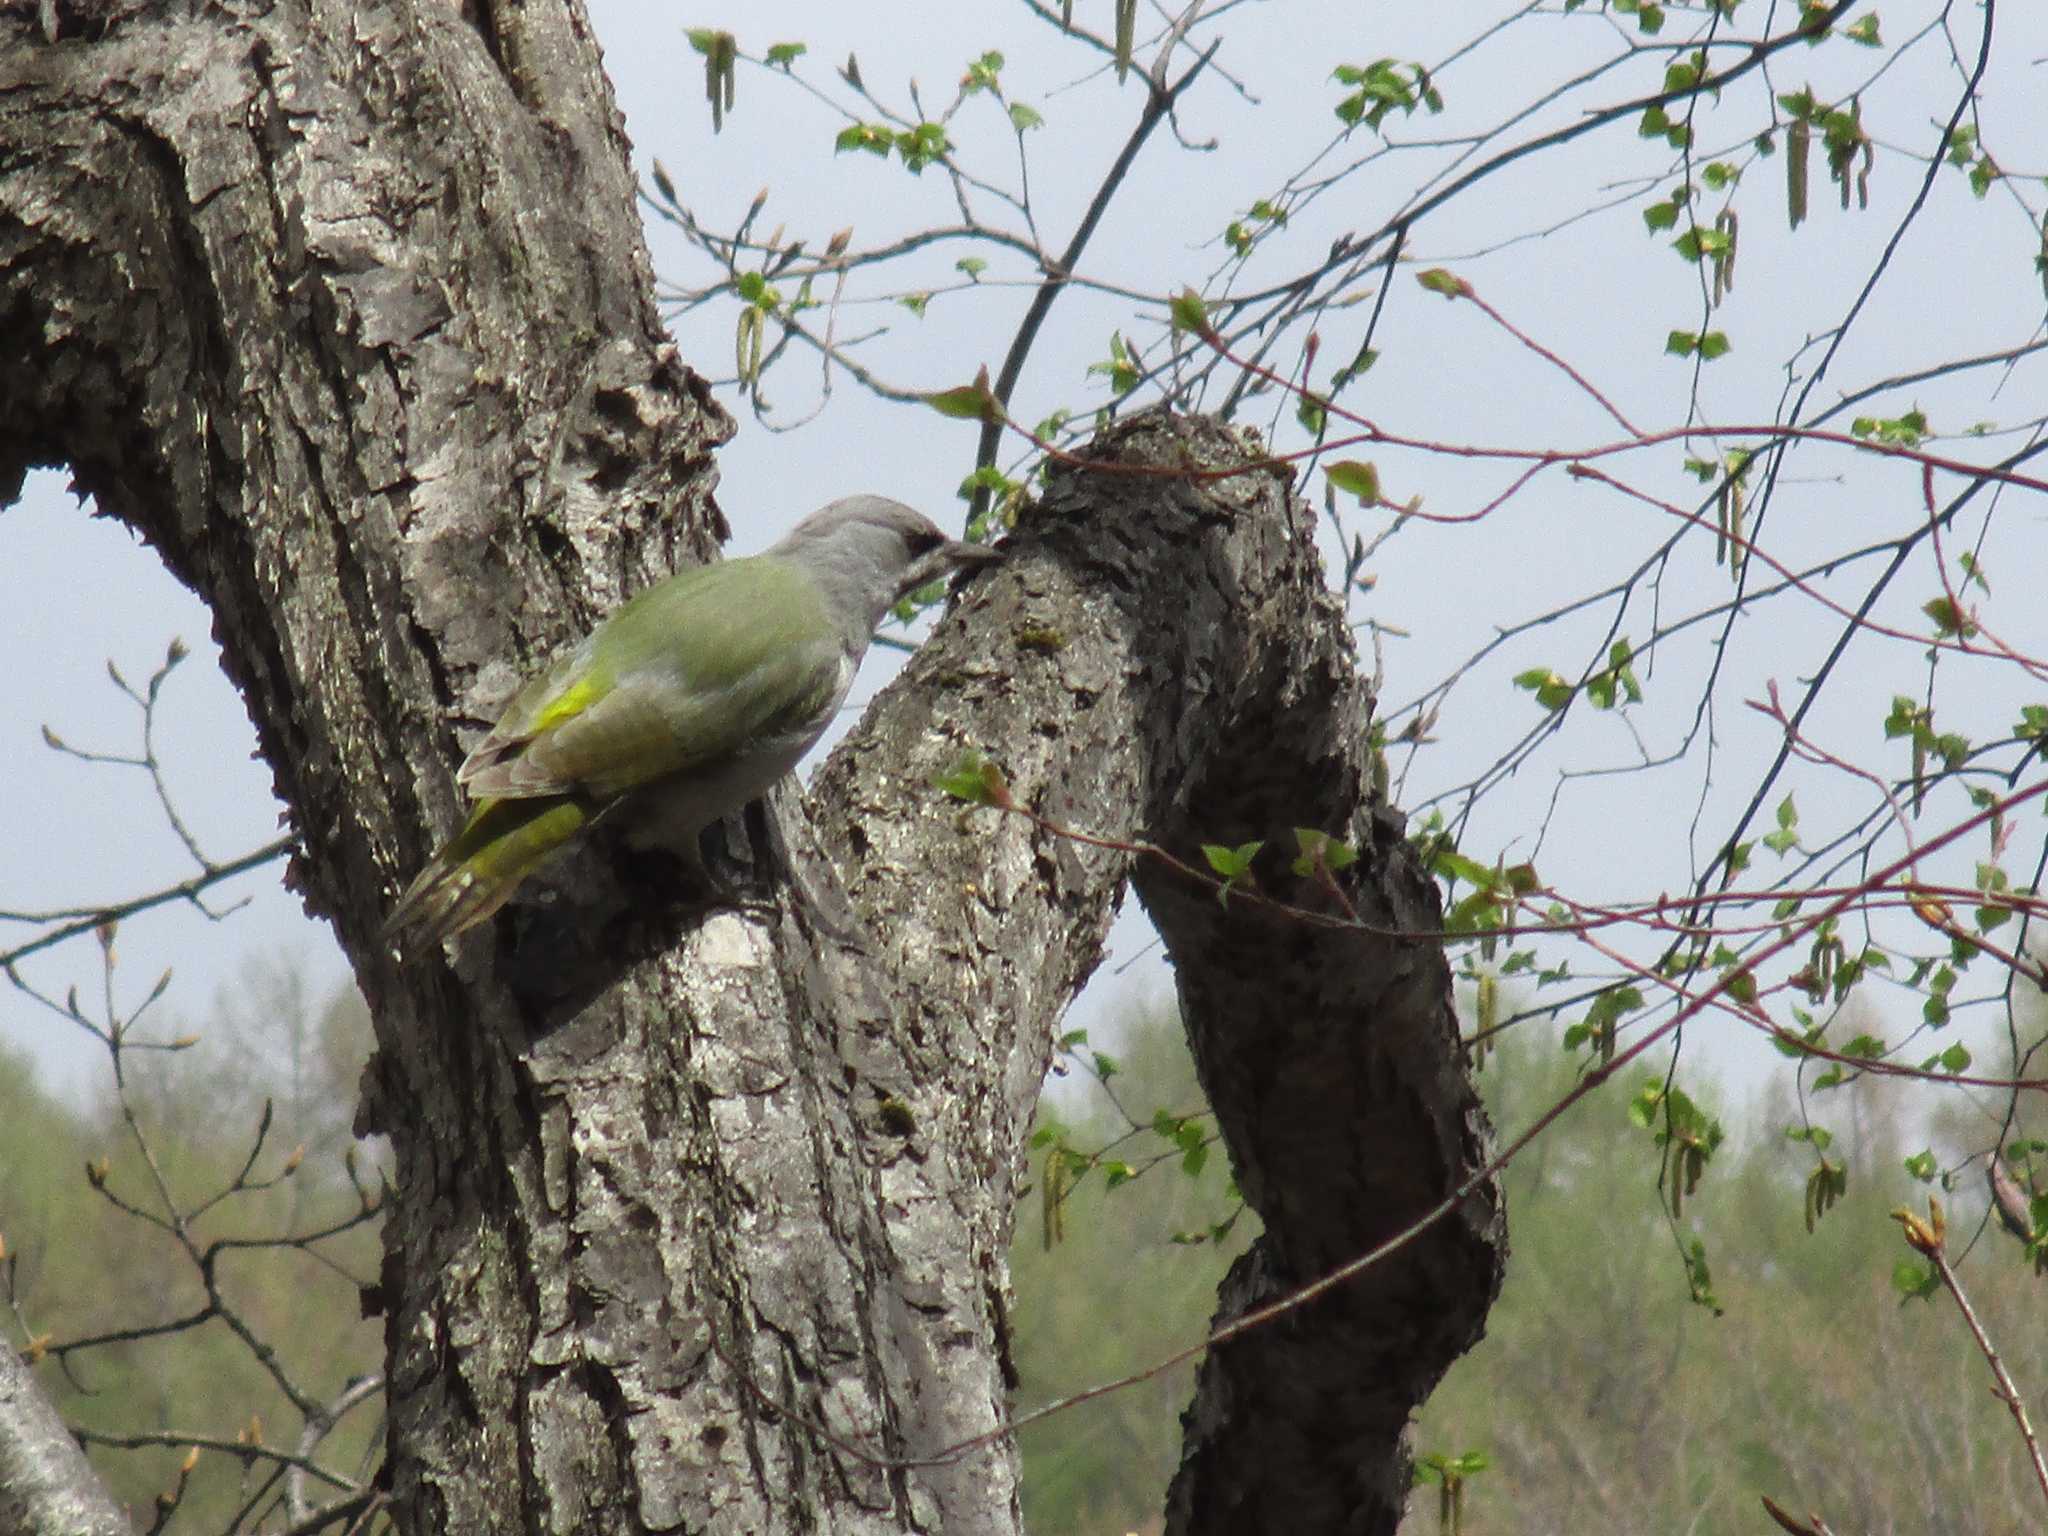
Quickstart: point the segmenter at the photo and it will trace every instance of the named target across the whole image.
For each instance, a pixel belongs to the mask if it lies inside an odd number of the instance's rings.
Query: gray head
[[[861,650],[890,608],[907,594],[953,571],[994,562],[1002,557],[992,548],[949,539],[933,522],[904,504],[871,494],[836,500],[805,518],[766,554],[800,562],[825,591],[852,644]]]

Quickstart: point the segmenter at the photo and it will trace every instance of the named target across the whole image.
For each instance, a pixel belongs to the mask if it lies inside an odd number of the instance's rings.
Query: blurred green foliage
[[[368,1047],[367,1017],[353,994],[316,1008],[286,974],[254,977],[240,995],[222,1000],[210,1022],[151,1035],[193,1033],[198,1041],[181,1052],[127,1052],[124,1074],[137,1127],[178,1210],[191,1214],[230,1185],[250,1158],[270,1100],[273,1121],[241,1188],[189,1220],[188,1231],[201,1250],[221,1239],[259,1240],[326,1227],[360,1208],[344,1167],[357,1072]],[[168,1219],[156,1182],[113,1094],[111,1070],[89,1105],[69,1104],[42,1090],[25,1055],[0,1046],[0,1234],[11,1269],[10,1347],[148,1329],[205,1311],[206,1288],[175,1236],[147,1218]],[[294,1449],[305,1422],[249,1347],[218,1315],[189,1328],[40,1359],[36,1376],[71,1425],[112,1435],[255,1435],[267,1446]],[[225,1248],[214,1261],[222,1300],[307,1396],[331,1403],[353,1378],[381,1370],[381,1323],[360,1318],[359,1287],[376,1279],[381,1251],[376,1222],[305,1248]],[[274,1463],[213,1449],[198,1455],[169,1531],[223,1531],[245,1503],[275,1503]],[[177,1487],[185,1446],[87,1449],[92,1461],[145,1529],[159,1495]],[[372,1472],[381,1430],[381,1394],[353,1409],[310,1455],[348,1479]],[[373,1196],[381,1181],[374,1148],[357,1149],[357,1176]],[[147,1215],[124,1214],[94,1184],[99,1173],[108,1192]],[[308,1492],[322,1502],[336,1495],[314,1481]],[[284,1526],[280,1509],[260,1528]]]
[[[1053,1084],[1041,1105],[1039,1128],[1057,1128],[1068,1146],[1099,1146],[1128,1137],[1117,1149],[1119,1163],[1143,1170],[1115,1188],[1101,1172],[1076,1179],[1064,1193],[1063,1237],[1048,1246],[1042,1208],[1047,1157],[1057,1155],[1057,1140],[1040,1147],[1033,1160],[1033,1186],[1020,1202],[1011,1257],[1016,1296],[1013,1347],[1021,1384],[1012,1402],[1019,1413],[1150,1366],[1203,1337],[1223,1272],[1258,1230],[1254,1219],[1240,1220],[1222,1240],[1175,1241],[1226,1220],[1235,1206],[1220,1146],[1192,1177],[1150,1125],[1155,1110],[1174,1116],[1206,1107],[1171,1006],[1133,1009],[1117,1039],[1114,1069],[1106,1084],[1078,1066]],[[1192,1391],[1195,1362],[1189,1361],[1137,1386],[1067,1410],[1022,1431],[1026,1527],[1039,1533],[1156,1530],[1165,1487],[1179,1452],[1179,1415]],[[1093,1051],[1072,1058],[1100,1068]]]
[[[1951,1094],[1933,1122],[1901,1123],[1925,1109],[1924,1088],[1867,1080],[1816,1099],[1835,1132],[1828,1155],[1850,1169],[1846,1190],[1809,1236],[1803,1191],[1817,1154],[1781,1132],[1800,1117],[1781,1089],[1745,1101],[1710,1082],[1689,1082],[1689,1093],[1738,1128],[1674,1223],[1656,1183],[1661,1156],[1627,1114],[1646,1077],[1612,1082],[1541,1136],[1506,1173],[1513,1255],[1485,1340],[1454,1368],[1418,1418],[1415,1455],[1485,1458],[1463,1489],[1463,1529],[1470,1533],[1661,1532],[1745,1536],[1770,1528],[1758,1496],[1823,1517],[1834,1530],[2017,1536],[2048,1523],[2012,1421],[1951,1302],[1902,1302],[1891,1273],[1907,1254],[1887,1213],[1902,1203],[1924,1211],[1928,1191],[1903,1166],[1921,1147],[1982,1145],[1985,1110]],[[1070,1196],[1063,1242],[1045,1250],[1031,1200],[1021,1208],[1015,1247],[1022,1409],[1148,1366],[1202,1338],[1226,1259],[1244,1246],[1248,1217],[1225,1252],[1170,1240],[1225,1210],[1220,1153],[1194,1182],[1168,1161],[1115,1188],[1088,1178]],[[1192,1361],[1149,1383],[1079,1407],[1024,1432],[1025,1506],[1031,1530],[1085,1536],[1156,1533],[1194,1370]],[[1990,1334],[2042,1421],[2048,1398],[2048,1344],[2037,1321],[2044,1294],[2017,1244],[1994,1226],[1975,1241],[1985,1199],[1976,1171],[1950,1195],[1950,1251]],[[1119,1040],[1113,1088],[1134,1119],[1200,1102],[1170,1011],[1136,1012]],[[1575,1062],[1530,1027],[1507,1034],[1479,1080],[1498,1129],[1525,1126],[1571,1087]],[[1075,1089],[1049,1099],[1071,1144],[1117,1135],[1126,1122],[1102,1097]],[[1690,1300],[1686,1251],[1699,1241],[1722,1315]],[[1430,1536],[1440,1530],[1438,1497],[1420,1490],[1403,1531]]]
[[[1760,1494],[1842,1531],[1893,1529],[1990,1536],[2040,1529],[2043,1515],[2014,1429],[1951,1303],[1902,1302],[1891,1274],[1905,1254],[1888,1211],[1928,1195],[1904,1165],[1924,1148],[1982,1144],[1985,1110],[1954,1094],[1931,1122],[1902,1123],[1915,1089],[1881,1082],[1850,1085],[1813,1101],[1832,1125],[1823,1154],[1848,1172],[1844,1189],[1809,1235],[1804,1190],[1819,1151],[1783,1090],[1742,1102],[1710,1082],[1688,1082],[1690,1098],[1738,1127],[1674,1222],[1657,1182],[1661,1154],[1628,1114],[1647,1080],[1617,1080],[1554,1124],[1506,1174],[1514,1257],[1485,1341],[1453,1370],[1417,1422],[1416,1457],[1475,1469],[1461,1480],[1466,1532],[1666,1531],[1749,1536],[1763,1526]],[[1189,1156],[1208,1120],[1171,1007],[1137,1008],[1093,1042],[1071,1037],[1043,1107],[1013,1251],[1019,1413],[1149,1367],[1201,1339],[1220,1277],[1258,1230],[1239,1209],[1224,1155]],[[268,1098],[276,1123],[250,1177],[271,1187],[233,1194],[194,1223],[199,1241],[308,1230],[354,1207],[342,1162],[367,1025],[353,996],[316,1010],[281,976],[225,1002],[194,1048],[130,1066],[130,1102],[168,1185],[188,1209],[220,1190],[247,1159]],[[0,1047],[0,1224],[20,1306],[10,1341],[132,1329],[193,1313],[205,1299],[190,1264],[166,1234],[111,1207],[84,1171],[103,1160],[109,1189],[149,1210],[154,1186],[112,1098],[82,1109],[41,1092],[25,1059]],[[242,1342],[218,1322],[41,1363],[38,1375],[72,1423],[113,1433],[168,1431],[292,1444],[302,1421]],[[1091,1536],[1157,1532],[1195,1367],[1193,1361],[1025,1428],[1025,1510],[1033,1531]],[[379,1239],[369,1223],[309,1252],[248,1248],[221,1257],[223,1292],[306,1392],[324,1401],[381,1363],[380,1325],[358,1318],[358,1286],[375,1279]],[[2043,1418],[2048,1352],[2034,1323],[2041,1292],[2016,1243],[1995,1227],[1973,1244],[1984,1199],[1972,1182],[1948,1194],[1951,1252],[1991,1337]],[[1479,1079],[1498,1127],[1523,1127],[1571,1086],[1574,1059],[1524,1029],[1503,1038]],[[210,1450],[200,1456],[171,1531],[216,1531],[264,1489],[268,1464]],[[93,1460],[138,1513],[176,1483],[182,1449],[92,1450]],[[314,1456],[355,1479],[373,1470],[382,1423],[377,1401],[354,1410]],[[1687,1256],[1696,1242],[1721,1314],[1691,1301]],[[1424,1490],[1406,1525],[1417,1536],[1439,1531],[1439,1500]],[[1046,1219],[1046,1168],[1061,1161],[1059,1221]],[[361,1177],[375,1188],[374,1152],[359,1148]]]

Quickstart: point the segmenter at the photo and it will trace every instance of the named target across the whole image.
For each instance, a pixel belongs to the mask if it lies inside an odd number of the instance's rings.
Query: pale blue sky
[[[0,760],[19,859],[0,860],[0,908],[110,900],[190,872],[139,777],[56,758],[40,742],[42,724],[82,747],[132,750],[134,713],[105,681],[108,658],[140,684],[176,635],[195,650],[166,691],[163,754],[180,807],[213,857],[226,859],[274,836],[277,813],[240,704],[213,662],[206,613],[121,528],[80,515],[52,474],[0,518],[0,605],[14,663],[0,678]],[[860,243],[955,214],[945,183],[867,156],[829,153],[838,118],[790,86],[742,70],[735,114],[714,138],[684,25],[733,25],[749,48],[801,38],[819,74],[854,51],[872,88],[894,101],[914,76],[929,108],[948,100],[965,61],[991,46],[1007,52],[1006,87],[1046,115],[1032,183],[1047,241],[1060,245],[1138,101],[1016,11],[958,4],[650,7],[608,0],[595,13],[641,166],[657,154],[690,203],[729,228],[763,185],[774,192],[756,227],[822,238],[849,225]],[[1622,165],[1625,139],[1609,134],[1455,205],[1425,228],[1413,256],[1454,266],[1540,339],[1560,348],[1650,428],[1685,420],[1689,371],[1661,353],[1661,337],[1699,309],[1693,272],[1645,236],[1629,176],[1663,182],[1654,146]],[[1158,290],[1202,281],[1218,264],[1215,232],[1332,134],[1330,63],[1388,54],[1441,59],[1482,27],[1472,8],[1331,4],[1265,4],[1218,58],[1246,94],[1213,84],[1189,99],[1181,131],[1218,148],[1191,154],[1158,137],[1096,239],[1090,273]],[[1540,482],[1481,530],[1413,526],[1381,551],[1370,615],[1407,633],[1385,648],[1387,701],[1412,699],[1489,629],[1630,565],[1662,528],[1561,476]],[[1634,760],[1638,737],[1613,718],[1589,722],[1564,758],[1508,787],[1475,820],[1468,847],[1537,858],[1544,875],[1606,897],[1680,889],[1689,879],[1701,764],[1633,777],[1557,778]],[[1842,214],[1817,170],[1812,220],[1794,236],[1769,196],[1749,201],[1738,290],[1714,318],[1736,341],[1702,386],[1706,409],[1720,420],[1766,420],[1782,379],[1784,315],[1834,320],[1918,181],[1892,142],[1926,145],[1925,117],[1871,107],[1881,153],[1869,212]],[[810,507],[851,490],[882,491],[956,524],[973,428],[867,398],[842,374],[819,421],[780,436],[746,418],[719,462],[737,551],[759,548]],[[1400,290],[1376,340],[1386,356],[1356,402],[1390,429],[1449,440],[1592,444],[1614,435],[1595,407],[1470,310]],[[1831,377],[1844,387],[1962,352],[2021,341],[2041,308],[2019,219],[1986,217],[1957,174],[1946,177],[1880,290],[1884,319],[1859,331]],[[178,973],[164,1009],[197,1020],[254,966],[279,960],[341,985],[339,952],[272,875],[246,877],[215,897],[250,905],[221,927],[183,910],[132,922],[120,941],[123,995],[139,999],[166,965]],[[960,383],[998,360],[1025,295],[940,295],[921,322],[887,303],[849,308],[845,331],[874,319],[892,327],[872,355],[894,383],[923,390]],[[1572,671],[1599,632],[1590,622],[1561,626],[1457,692],[1407,782],[1407,799],[1462,781],[1531,723],[1531,709],[1501,679],[1536,659]],[[1770,737],[1740,702],[1810,666],[1830,622],[1808,610],[1771,610],[1739,623],[1714,728],[1720,745],[1710,814],[1741,796],[1741,767]],[[1836,458],[1780,500],[1773,549],[1787,559],[1835,547],[1846,518],[1891,530],[1918,494],[1910,476]],[[2048,156],[2048,93],[2041,79],[2048,29],[2039,8],[2007,8],[1986,136],[2006,157]],[[1063,298],[1017,398],[1021,418],[1102,398],[1085,373],[1128,306],[1077,292]],[[1444,135],[1486,120],[1531,73],[1560,70],[1585,34],[1555,22],[1445,72],[1446,118],[1408,131]],[[1847,754],[1877,755],[1885,700],[1925,676],[1911,644],[1862,642],[1814,729]],[[1415,185],[1410,161],[1390,161],[1299,216],[1291,251],[1317,250],[1337,230],[1372,223]],[[1981,378],[1915,392],[1942,429],[2038,412],[2048,374],[2037,359],[1993,392]],[[1502,483],[1497,470],[1389,450],[1375,455],[1392,496],[1421,491],[1433,510],[1469,509]],[[58,1078],[104,1068],[75,1030],[0,990],[0,1042],[29,1046]],[[1983,552],[2001,594],[2037,578],[2043,507],[2005,512]],[[1653,752],[1676,738],[1707,656],[1673,650],[1652,679],[1670,714],[1645,711],[1636,728]],[[1836,47],[1786,58],[1776,88],[1846,91],[1877,59]],[[682,352],[709,373],[729,372],[734,312],[720,305],[680,328]],[[23,966],[39,987],[98,995],[93,946],[77,943]],[[995,176],[1014,166],[996,115],[969,104],[955,134]],[[1958,727],[1993,733],[2024,691],[1994,682],[1977,695],[1948,696]],[[1670,572],[1667,602],[1700,603],[1727,577],[1703,557]],[[2008,604],[2006,639],[2048,654],[2048,613]],[[808,362],[770,385],[787,416],[803,414],[819,372]],[[702,281],[669,231],[649,235],[663,276]],[[1946,56],[1928,40],[1895,68],[1939,80]],[[1796,776],[1812,815],[1829,809],[1830,780]],[[1120,958],[1144,949],[1143,924],[1128,917],[1117,931]],[[1928,593],[1915,586],[1885,611],[1904,628]],[[953,280],[951,248],[903,283]],[[857,700],[887,677],[889,657],[875,653]],[[1887,7],[1886,37],[1911,35],[1913,17]],[[1606,200],[1612,212],[1559,227],[1569,212]],[[1126,985],[1161,984],[1152,959]]]

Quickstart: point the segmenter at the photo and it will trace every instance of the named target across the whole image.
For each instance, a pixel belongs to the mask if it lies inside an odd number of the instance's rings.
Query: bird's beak
[[[990,545],[973,544],[962,541],[948,541],[939,552],[946,564],[959,570],[970,570],[1001,562],[1006,558],[1004,552]]]
[[[1002,561],[1003,553],[991,547],[954,540],[949,540],[926,550],[904,573],[897,586],[899,598],[935,581],[947,580]]]
[[[920,557],[903,582],[901,590],[912,591],[932,581],[963,576],[988,565],[998,563],[1004,559],[1003,553],[989,546],[954,540],[949,540],[934,547]]]

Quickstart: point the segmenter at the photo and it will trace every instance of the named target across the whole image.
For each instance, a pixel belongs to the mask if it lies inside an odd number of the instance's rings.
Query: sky
[[[15,664],[0,675],[0,764],[18,856],[0,860],[0,910],[42,909],[112,900],[193,872],[142,774],[52,753],[40,731],[104,753],[137,750],[140,714],[108,680],[108,662],[141,685],[176,638],[193,652],[164,684],[157,738],[167,790],[207,855],[223,862],[276,836],[279,812],[240,702],[219,671],[204,608],[120,527],[81,512],[53,472],[0,517],[0,609]],[[714,134],[684,25],[732,26],[750,51],[800,38],[822,93],[850,53],[878,98],[944,105],[968,60],[1000,47],[1006,91],[1045,117],[1033,147],[1032,212],[1049,243],[1061,246],[1136,112],[1138,93],[1017,10],[949,4],[833,5],[650,7],[608,0],[593,13],[643,174],[655,160],[711,228],[731,228],[766,188],[756,233],[782,226],[817,245],[846,227],[857,247],[958,214],[944,178],[829,146],[845,119],[797,85],[743,68],[732,113]],[[1457,140],[1586,55],[1587,29],[1611,52],[1612,22],[1551,19],[1468,49],[1507,8],[1304,3],[1251,6],[1175,124],[1147,146],[1083,264],[1091,277],[1159,292],[1206,281],[1223,263],[1217,232],[1273,188],[1276,167],[1347,164],[1368,146],[1335,139],[1333,65],[1386,55],[1436,60],[1446,115],[1393,126],[1411,145],[1301,204],[1275,275],[1344,230],[1372,224],[1425,177],[1469,162]],[[1549,599],[1620,578],[1666,528],[1656,516],[1555,475],[1528,488],[1477,529],[1410,523],[1378,549],[1357,618],[1378,627],[1384,701],[1397,710],[1457,673],[1427,750],[1394,759],[1404,805],[1441,804],[1536,722],[1507,678],[1532,663],[1573,671],[1601,645],[1611,610],[1558,620],[1466,670],[1460,660]],[[1747,790],[1739,766],[1769,746],[1772,728],[1741,703],[1808,674],[1833,630],[1812,605],[1777,605],[1738,621],[1723,655],[1711,755],[1622,775],[1678,745],[1716,652],[1673,644],[1645,665],[1654,701],[1634,716],[1593,719],[1479,807],[1465,835],[1474,853],[1535,860],[1546,877],[1605,898],[1681,889],[1698,869],[1702,837]],[[1409,269],[1448,265],[1652,428],[1688,420],[1693,370],[1662,350],[1669,328],[1702,320],[1697,276],[1640,222],[1670,156],[1608,133],[1452,204],[1420,229]],[[1734,338],[1732,354],[1701,373],[1699,409],[1719,420],[1765,420],[1784,385],[1787,315],[1824,334],[1913,196],[1932,107],[1905,88],[1948,78],[1944,38],[1926,31],[1884,80],[1871,75],[1884,56],[1831,47],[1784,59],[1772,89],[1865,94],[1878,147],[1868,209],[1843,213],[1819,170],[1807,225],[1788,230],[1774,193],[1745,202],[1739,282],[1707,322]],[[719,461],[736,554],[762,547],[814,505],[857,490],[896,496],[957,527],[973,427],[868,397],[841,371],[814,421],[825,374],[810,359],[769,376],[773,431],[725,389],[741,427]],[[1599,403],[1475,311],[1401,286],[1373,338],[1383,358],[1354,400],[1392,430],[1439,442],[1599,443],[1616,435]],[[1843,387],[1961,353],[2025,340],[2041,311],[2017,206],[1988,219],[1959,172],[1944,178],[1874,297],[1884,319],[1854,331],[1829,380]],[[340,953],[271,867],[213,893],[225,923],[181,907],[134,919],[120,932],[115,997],[132,1006],[171,968],[164,1018],[194,1023],[266,965],[304,968],[321,988],[347,984]],[[996,364],[1029,294],[998,256],[970,294],[947,246],[892,277],[852,284],[841,334],[885,327],[864,353],[902,388],[940,390]],[[1891,530],[1917,490],[1910,478],[1841,456],[1807,461],[1776,512],[1771,552],[1794,562],[1841,548],[1845,522]],[[1111,330],[1160,346],[1120,298],[1075,291],[1063,297],[1017,392],[1017,416],[1098,405]],[[1986,101],[1986,140],[2015,162],[2048,144],[2048,22],[2030,8],[2009,8]],[[1858,640],[1811,730],[1849,757],[1875,757],[1887,698],[1928,676],[1913,642]],[[1508,477],[1471,457],[1385,448],[1373,453],[1389,495],[1448,512],[1484,505]],[[15,992],[0,991],[0,1044],[29,1049],[50,1081],[78,1087],[106,1068],[84,1033]],[[1944,428],[2038,413],[2048,382],[2037,358],[2001,382],[1930,380],[1911,393]],[[1167,985],[1141,918],[1125,913],[1107,967],[1072,1022],[1107,1032],[1120,997]],[[1695,544],[1620,620],[1638,638],[1658,615],[1711,605],[1729,580]],[[1982,525],[1980,557],[2008,592],[2041,570],[2039,500]],[[735,308],[725,301],[676,316],[682,354],[710,375],[730,374]],[[101,995],[98,947],[81,941],[23,962],[23,975],[48,995]],[[966,103],[954,137],[992,179],[1015,178],[1010,130],[992,103]],[[1994,734],[2025,690],[1998,675],[1943,698],[1974,735]],[[1644,89],[1642,70],[1534,108],[1519,138]],[[704,283],[704,260],[657,219],[648,234],[667,291]],[[2048,655],[2048,614],[2024,603],[1999,611],[2017,648]],[[1836,776],[1795,774],[1808,817],[1848,812]],[[1357,344],[1365,303],[1329,317],[1328,357]],[[1913,37],[1931,11],[1885,8],[1886,41]],[[849,710],[887,679],[891,656],[875,651]],[[1883,616],[1910,630],[1926,590],[1891,600]],[[1736,1073],[1768,1069],[1745,1044],[1725,1058]],[[935,289],[921,320],[893,296]],[[1746,144],[1702,146],[1740,160]]]

